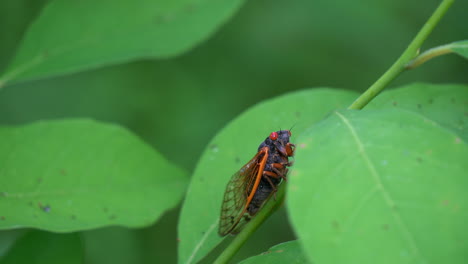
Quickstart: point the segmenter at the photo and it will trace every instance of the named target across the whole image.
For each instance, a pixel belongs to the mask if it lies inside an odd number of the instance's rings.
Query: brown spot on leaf
[[[333,222],[332,220],[332,227],[335,229],[339,229],[340,227],[340,226],[338,222],[339,221],[334,220]]]
[[[289,186],[291,191],[295,191],[294,192],[298,190],[298,186],[296,185],[292,185],[292,184]],[[297,170],[293,171],[292,175],[293,173],[293,175],[297,175],[297,171],[295,171]]]
[[[44,50],[41,55],[42,55],[43,59],[44,59],[48,57],[49,57],[49,51],[48,50]]]
[[[195,3],[188,3],[190,4],[186,5],[184,9],[185,9],[185,11],[191,12],[190,13],[195,11],[197,8],[197,4]]]
[[[395,101],[393,101],[392,104],[393,106],[397,106],[397,102]]]
[[[208,147],[212,150],[211,151],[215,152],[215,153],[219,151],[218,145],[216,144],[212,144]]]
[[[118,217],[114,214],[109,216],[109,220],[114,220]]]
[[[65,169],[61,169],[60,172],[60,173],[62,176],[66,176],[67,175],[67,171]]]
[[[5,216],[0,216],[0,220],[4,221],[6,219]]]
[[[382,227],[383,230],[388,231],[389,229],[389,225],[387,224],[383,224]]]
[[[50,212],[51,208],[50,205],[44,205],[40,202],[37,203],[37,204],[39,208],[43,211],[47,213]]]
[[[77,216],[76,218],[76,215],[72,214],[74,215],[72,215],[69,217],[73,220],[76,220]]]
[[[50,205],[47,205],[43,207],[42,210],[47,213],[49,213],[51,209]]]
[[[421,157],[417,157],[416,159],[418,163],[422,163],[422,161],[423,161]]]
[[[152,19],[154,20],[152,20],[155,25],[158,25],[163,23],[164,21],[164,20],[162,16],[157,16]]]
[[[460,144],[461,140],[459,137],[456,137],[455,140],[455,144]]]
[[[166,14],[162,16],[163,22],[168,23],[168,22],[172,22],[174,20],[175,16],[174,14]]]

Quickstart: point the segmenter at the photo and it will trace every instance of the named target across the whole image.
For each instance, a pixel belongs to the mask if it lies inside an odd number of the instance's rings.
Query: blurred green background
[[[174,163],[192,172],[203,149],[218,130],[248,107],[263,100],[295,90],[323,86],[363,91],[385,71],[401,53],[440,1],[433,0],[406,1],[402,0],[362,1],[252,0],[246,2],[239,12],[215,34],[189,52],[175,58],[163,60],[143,60],[60,77],[11,85],[0,91],[0,121],[1,125],[29,123],[36,120],[81,117],[88,117],[125,126],[141,137]],[[179,207],[150,227],[138,231],[115,227],[89,231],[81,235],[87,263],[153,263],[162,259],[168,264],[176,261],[177,234],[176,230]],[[29,25],[48,1],[30,0],[0,0],[0,72],[4,71]],[[416,81],[436,83],[468,83],[468,65],[464,59],[451,55],[435,59],[422,67],[403,74],[392,86]],[[294,233],[285,225],[287,218],[283,210],[271,218],[237,256],[237,260],[259,253],[280,242],[294,239]],[[467,39],[468,31],[466,15],[468,1],[457,1],[424,45],[424,49],[458,40]],[[13,236],[3,231],[0,236]],[[280,228],[274,234],[268,230]]]

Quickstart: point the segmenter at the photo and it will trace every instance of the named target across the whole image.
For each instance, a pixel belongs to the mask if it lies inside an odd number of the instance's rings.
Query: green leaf
[[[160,0],[146,0],[135,2],[122,0],[80,1],[56,1],[49,3],[43,10],[41,14],[28,30],[18,49],[17,53],[12,62],[0,80],[0,86],[10,81],[18,81],[42,78],[85,70],[112,64],[120,63],[143,58],[165,58],[177,55],[188,50],[208,37],[222,24],[231,17],[243,2],[242,0],[224,1],[207,0],[203,1],[181,0],[164,1]]]
[[[290,218],[307,255],[318,263],[465,263],[468,256],[468,244],[464,243],[468,238],[468,230],[466,226],[468,219],[467,171],[468,145],[457,133],[438,122],[415,111],[388,108],[383,110],[337,111],[325,120],[310,128],[297,139],[296,161],[289,177],[287,199]],[[446,108],[446,112],[456,112],[455,108]],[[467,102],[468,97],[456,99]],[[463,122],[468,122],[466,115]]]
[[[76,263],[77,264],[82,263],[82,253],[81,242],[78,235],[76,233],[68,234],[56,234],[39,231],[30,231],[23,237],[17,243],[7,255],[0,262],[2,264],[50,264],[61,264],[65,263],[70,264]]]
[[[252,257],[240,262],[242,264],[248,264],[265,263],[272,264],[279,263],[277,264],[288,263],[292,263],[303,264],[312,263],[306,257],[303,253],[301,246],[299,241],[295,240],[279,244],[272,247],[266,252],[265,252],[260,255]]]
[[[468,122],[466,122],[468,114],[468,85],[414,83],[395,89],[384,92],[373,100],[366,108],[366,110],[371,109],[399,108],[408,110],[422,115],[440,124],[445,128],[449,129],[468,142]]]
[[[66,232],[93,228],[110,225],[119,225],[131,227],[147,226],[157,220],[163,212],[175,206],[181,198],[185,190],[186,180],[184,173],[165,159],[146,144],[126,130],[118,126],[87,120],[63,120],[61,121],[46,121],[18,127],[0,127],[0,158],[2,162],[0,170],[0,229],[8,229],[22,227],[31,227],[60,232]]]
[[[289,94],[260,103],[242,114],[216,135],[214,139],[209,143],[196,168],[182,209],[178,230],[180,240],[179,245],[179,263],[195,263],[203,257],[224,239],[218,236],[218,222],[224,191],[230,177],[255,155],[259,144],[273,131],[292,128],[293,138],[305,128],[321,119],[333,109],[343,107],[351,103],[358,96],[353,92],[321,88],[301,91]]]
[[[462,41],[458,41],[450,44],[450,46],[453,51],[454,52],[463,57],[467,59],[468,59],[468,40],[464,40]]]

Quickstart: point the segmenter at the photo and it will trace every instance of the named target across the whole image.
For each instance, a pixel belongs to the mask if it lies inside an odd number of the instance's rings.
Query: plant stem
[[[278,191],[276,193],[276,199],[270,197],[269,201],[264,205],[258,213],[232,241],[229,245],[217,258],[214,263],[217,264],[223,264],[228,262],[238,251],[241,247],[247,240],[270,215],[283,203],[285,195],[285,184],[283,183],[278,187]]]
[[[406,65],[406,69],[412,69],[417,67],[421,65],[427,61],[438,56],[439,56],[453,52],[452,48],[452,44],[448,44],[444,45],[432,48],[422,53],[412,60]]]
[[[404,70],[406,65],[416,56],[423,43],[447,11],[449,7],[453,4],[454,0],[443,0],[409,45],[403,53],[387,71],[370,87],[347,108],[350,109],[361,109],[365,106],[376,96],[393,80]]]

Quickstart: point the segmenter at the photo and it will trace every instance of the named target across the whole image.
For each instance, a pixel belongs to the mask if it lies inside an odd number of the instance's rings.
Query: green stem
[[[432,48],[419,55],[408,63],[406,66],[406,69],[412,69],[417,67],[421,65],[427,61],[433,58],[446,54],[451,53],[453,52],[452,48],[453,44],[448,44],[440,46],[433,48]]]
[[[226,263],[238,252],[241,247],[248,239],[268,217],[283,203],[285,195],[285,184],[283,183],[278,187],[278,191],[276,193],[276,199],[270,199],[257,214],[232,241],[229,245],[217,258],[214,263],[217,264],[222,264]]]
[[[347,108],[350,109],[361,109],[365,106],[376,96],[393,80],[404,70],[406,65],[417,55],[420,48],[429,35],[447,11],[449,7],[453,4],[454,0],[443,0],[409,45],[403,53],[387,71],[370,87]]]

